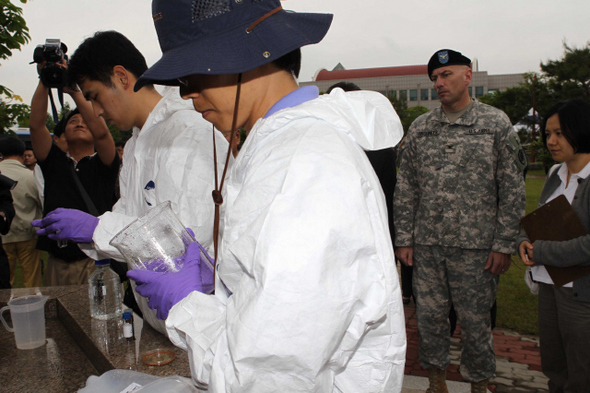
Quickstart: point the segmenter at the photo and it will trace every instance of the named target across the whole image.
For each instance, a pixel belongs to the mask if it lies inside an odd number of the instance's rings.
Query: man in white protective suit
[[[183,268],[178,274],[131,270],[127,275],[137,282],[137,291],[150,298],[150,304],[165,321],[172,343],[189,351],[192,377],[196,385],[211,392],[401,392],[404,368],[406,340],[401,295],[387,220],[385,200],[379,181],[363,150],[393,148],[404,134],[398,117],[388,100],[379,93],[365,91],[344,93],[340,88],[320,97],[317,87],[299,87],[296,81],[300,66],[300,47],[319,42],[328,30],[333,15],[285,12],[279,0],[218,0],[155,0],[152,5],[155,24],[164,56],[137,81],[136,89],[147,83],[179,84],[182,97],[192,100],[195,109],[223,133],[243,127],[249,134],[228,174],[222,193],[225,212],[216,270],[215,295],[201,293],[213,279],[209,269],[201,269],[200,253],[194,244],[188,247]]]
[[[214,209],[211,193],[215,186],[213,150],[213,128],[193,109],[191,104],[180,97],[177,88],[166,88],[162,95],[151,85],[146,85],[140,90],[134,91],[135,81],[148,68],[144,57],[126,37],[116,31],[102,31],[85,40],[77,49],[70,60],[68,72],[70,83],[79,85],[84,95],[92,104],[94,113],[122,130],[133,129],[133,135],[125,145],[123,165],[120,174],[120,198],[111,211],[96,218],[77,210],[65,209],[55,210],[42,220],[43,230],[53,239],[78,241],[80,248],[89,256],[96,259],[110,258],[123,261],[123,256],[109,242],[120,230],[159,203],[170,200],[172,208],[185,225],[193,229],[196,237],[206,249],[212,249]],[[145,320],[162,333],[166,334],[165,322],[157,319],[155,314],[147,305],[147,300],[135,295]],[[219,131],[215,131],[219,162],[224,162],[229,143]]]

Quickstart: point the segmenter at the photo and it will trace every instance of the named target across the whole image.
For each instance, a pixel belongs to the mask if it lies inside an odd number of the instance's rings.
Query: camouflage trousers
[[[416,310],[419,333],[419,356],[421,366],[427,369],[432,368],[445,369],[449,364],[450,333],[449,312],[452,303],[454,305],[461,328],[461,339],[463,343],[460,371],[465,380],[476,382],[493,377],[495,373],[495,358],[491,328],[490,309],[495,299],[498,281],[498,277],[484,270],[491,250],[471,250],[454,247],[428,246],[416,245],[413,254],[413,288],[416,301]]]

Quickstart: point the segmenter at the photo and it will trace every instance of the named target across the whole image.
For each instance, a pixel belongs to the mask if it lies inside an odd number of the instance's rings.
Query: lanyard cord
[[[215,179],[215,189],[212,193],[213,200],[215,204],[215,210],[213,236],[214,244],[214,281],[215,283],[216,268],[218,257],[219,230],[220,218],[220,207],[223,203],[222,190],[229,163],[236,128],[240,95],[242,75],[241,72],[238,76],[237,88],[234,109],[229,146],[220,185],[218,185],[218,175],[217,160],[215,136],[215,129],[213,126],[213,139]]]

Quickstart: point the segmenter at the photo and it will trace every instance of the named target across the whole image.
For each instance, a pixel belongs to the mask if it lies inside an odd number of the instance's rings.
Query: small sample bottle
[[[121,288],[119,276],[110,269],[110,259],[105,259],[96,261],[96,268],[89,278],[89,289],[90,313],[93,318],[103,320],[112,319],[120,317],[122,313],[121,296]]]
[[[123,322],[123,336],[126,338],[130,340],[135,338],[134,335],[133,318],[133,314],[131,309],[127,309],[123,312],[122,316]]]

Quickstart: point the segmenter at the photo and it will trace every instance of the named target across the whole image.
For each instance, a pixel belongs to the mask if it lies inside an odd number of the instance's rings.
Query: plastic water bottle
[[[110,269],[110,259],[96,261],[96,268],[89,278],[89,289],[90,311],[91,317],[102,320],[121,318],[122,311],[121,296],[121,288],[119,276]]]

